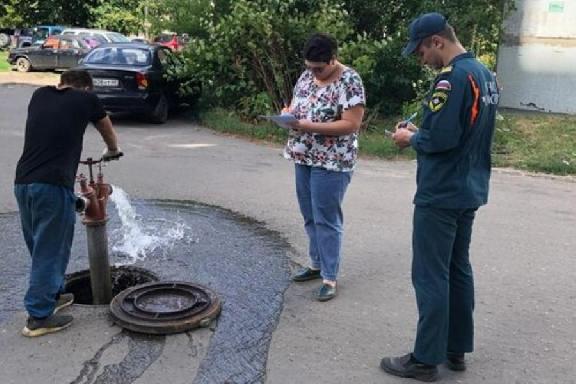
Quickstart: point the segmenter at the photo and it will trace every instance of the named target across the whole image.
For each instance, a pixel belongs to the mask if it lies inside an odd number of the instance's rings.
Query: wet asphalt
[[[178,224],[184,231],[183,238],[165,246],[148,252],[145,258],[131,265],[151,271],[162,281],[188,281],[206,286],[216,292],[223,302],[222,313],[212,326],[214,332],[193,384],[223,383],[233,376],[237,382],[252,383],[263,382],[269,344],[280,315],[283,293],[288,286],[290,246],[282,237],[254,220],[220,208],[189,202],[135,200],[132,204],[140,218],[139,223],[148,234],[159,233],[164,227]],[[0,289],[0,324],[21,309],[30,264],[29,257],[20,234],[17,214],[2,214],[0,218],[0,243],[11,245],[0,250],[0,269],[10,277],[2,281]],[[124,338],[128,340],[129,350],[123,361],[92,377],[93,383],[130,383],[161,355],[165,337],[145,336],[129,332],[121,332],[102,346],[102,353],[96,353],[92,360],[97,361],[104,351]],[[71,273],[87,269],[86,233],[83,225],[77,222],[69,269]],[[118,239],[121,223],[116,210],[110,204],[108,228],[111,250]],[[131,259],[125,254],[110,252],[110,264],[124,264]],[[84,367],[74,383],[81,383],[92,373]]]

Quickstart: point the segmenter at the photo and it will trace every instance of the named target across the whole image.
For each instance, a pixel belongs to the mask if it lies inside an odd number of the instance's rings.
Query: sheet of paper
[[[288,124],[298,121],[295,117],[294,115],[287,113],[289,114],[271,115],[262,115],[258,117],[261,118],[271,121],[272,121],[282,128],[290,129],[292,127]]]

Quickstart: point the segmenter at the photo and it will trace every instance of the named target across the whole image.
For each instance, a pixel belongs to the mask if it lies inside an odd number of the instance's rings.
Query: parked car
[[[188,36],[184,35],[180,36],[174,33],[172,34],[165,34],[167,33],[158,35],[154,39],[154,43],[170,48],[173,51],[178,51],[182,49],[186,44],[188,40]]]
[[[42,25],[31,28],[0,28],[0,48],[12,47],[17,48],[35,45],[41,45],[49,35],[58,35],[66,27],[55,25]]]
[[[49,36],[42,45],[23,48],[16,48],[10,50],[7,60],[11,65],[15,65],[17,70],[21,72],[27,72],[36,69],[67,69],[76,66],[78,62],[90,49],[84,40],[75,36],[69,36],[58,35],[54,36]]]
[[[118,43],[116,44],[103,44],[93,49],[86,55],[77,68],[86,70],[92,75],[94,84],[94,91],[102,102],[106,110],[113,112],[129,112],[143,115],[156,124],[166,122],[170,108],[187,101],[179,97],[178,92],[179,83],[167,80],[164,75],[169,62],[171,53],[170,49],[162,46],[139,43]]]
[[[147,39],[139,37],[130,37],[131,42],[136,43],[143,43],[147,44],[150,42]]]
[[[130,42],[130,39],[121,33],[104,30],[97,29],[77,28],[67,28],[62,31],[62,35],[74,35],[79,36],[85,38],[91,38],[100,41],[110,43],[117,43]]]
[[[0,27],[0,49],[6,48],[10,46],[12,39],[10,38],[14,35],[15,29],[16,28],[12,28]]]
[[[19,47],[23,47],[35,45],[42,45],[46,39],[50,36],[59,35],[65,28],[64,26],[56,25],[41,25],[32,28],[28,30],[24,30],[24,34],[19,40]]]

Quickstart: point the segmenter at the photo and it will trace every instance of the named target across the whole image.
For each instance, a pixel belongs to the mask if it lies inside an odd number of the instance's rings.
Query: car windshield
[[[113,32],[107,32],[106,35],[111,42],[130,42],[130,39],[129,39],[125,36],[119,33]]]
[[[45,39],[49,34],[48,28],[41,27],[39,28],[35,28],[34,33],[34,37],[36,37],[38,39]]]
[[[84,62],[88,64],[126,65],[145,66],[150,64],[151,60],[151,56],[149,51],[145,49],[122,47],[97,47],[91,51],[85,59]]]

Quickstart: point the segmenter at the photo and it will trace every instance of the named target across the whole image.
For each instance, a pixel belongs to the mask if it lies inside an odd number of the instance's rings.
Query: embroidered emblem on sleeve
[[[443,108],[448,99],[448,93],[445,91],[435,91],[429,101],[428,106],[432,112],[437,112]]]

